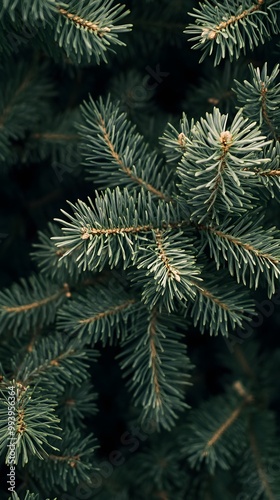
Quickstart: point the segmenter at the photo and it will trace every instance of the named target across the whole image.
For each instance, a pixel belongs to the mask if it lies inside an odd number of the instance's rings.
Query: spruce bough
[[[32,209],[50,203],[50,212],[31,216],[38,235],[30,237],[30,260],[21,274],[11,256],[12,279],[4,278],[0,299],[1,367],[0,438],[3,475],[14,465],[17,480],[3,485],[1,495],[12,500],[29,500],[97,498],[101,500],[139,498],[214,499],[277,499],[280,493],[279,456],[279,396],[275,382],[280,350],[267,325],[276,331],[278,326],[280,259],[279,206],[279,52],[278,31],[279,1],[208,1],[195,6],[145,1],[142,13],[134,0],[126,7],[111,1],[2,1],[0,47],[2,79],[0,86],[0,166],[8,188],[20,190],[21,172],[37,173],[30,189],[34,202],[22,201],[29,226]],[[190,69],[189,57],[200,73],[196,50],[202,50],[201,62],[211,68],[208,79],[189,86],[186,100],[168,117],[159,97],[165,82],[153,71],[156,85],[142,78],[136,55],[147,61],[146,38],[157,40],[155,59],[166,49],[165,65],[171,64],[172,56],[167,52],[175,39],[183,68]],[[107,82],[103,96],[91,95],[93,70],[100,89]],[[117,408],[108,412],[102,402],[107,392]],[[60,217],[53,196],[63,206]],[[117,430],[112,434],[107,413]],[[3,215],[3,227],[12,227]],[[54,176],[60,187],[53,188]],[[49,183],[52,194],[44,192]],[[184,15],[186,29],[180,26]],[[11,455],[11,436],[15,453]]]

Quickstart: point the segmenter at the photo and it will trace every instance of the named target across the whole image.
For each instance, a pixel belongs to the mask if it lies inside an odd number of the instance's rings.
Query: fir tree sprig
[[[17,158],[15,147],[11,156],[11,147],[14,141],[21,139],[27,136],[30,127],[36,127],[38,123],[46,114],[49,99],[54,93],[53,86],[48,78],[46,64],[39,69],[35,65],[35,60],[28,67],[21,62],[15,66],[7,63],[0,67],[2,75],[0,86],[0,160],[3,167],[10,163],[14,163]]]
[[[252,396],[248,393],[239,381],[236,381],[234,385],[235,390],[230,390],[223,396],[216,397],[216,411],[213,411],[213,400],[205,403],[202,407],[193,412],[191,427],[192,432],[189,436],[183,449],[193,469],[194,468],[200,468],[204,462],[212,475],[217,466],[225,469],[229,469],[235,459],[236,454],[241,454],[245,446],[244,442],[246,431],[244,412],[248,406],[252,404],[253,400]],[[210,405],[212,410],[209,414]],[[235,393],[239,394],[239,398]]]
[[[58,417],[54,414],[57,403],[49,398],[38,393],[38,389],[28,387],[23,387],[22,384],[17,384],[17,395],[15,407],[15,438],[16,442],[15,453],[15,464],[20,464],[24,465],[29,462],[31,457],[35,456],[41,460],[44,458],[46,451],[57,450],[57,442],[61,439],[59,435],[61,430]],[[6,392],[1,402],[0,411],[0,423],[1,427],[0,434],[0,442],[2,454],[6,452],[6,460],[8,460],[9,452],[7,446],[10,436],[7,425],[8,399]],[[56,445],[50,443],[51,440],[55,441]]]
[[[124,5],[119,4],[115,5],[113,0],[84,0],[82,2],[75,0],[68,0],[68,2],[57,6],[58,18],[55,26],[54,37],[60,47],[63,47],[68,57],[73,57],[74,53],[79,64],[84,58],[89,62],[91,61],[93,54],[98,64],[101,60],[107,62],[106,52],[112,50],[111,45],[125,45],[119,39],[117,34],[131,30],[131,24],[117,24],[121,19],[127,15],[129,11],[125,9]]]
[[[212,219],[219,225],[221,215],[233,210],[237,214],[243,215],[248,210],[254,207],[254,195],[253,190],[255,186],[254,176],[249,168],[257,167],[269,161],[261,156],[262,149],[269,143],[256,127],[256,123],[249,121],[242,116],[242,109],[237,113],[229,127],[227,123],[228,115],[222,115],[218,109],[214,108],[213,113],[206,116],[196,123],[192,130],[192,138],[186,138],[186,149],[178,168],[178,174],[181,180],[180,188],[186,203],[191,209],[191,219],[200,223],[207,219]]]
[[[110,94],[105,102],[100,98],[96,104],[90,96],[89,102],[83,104],[81,109],[84,122],[79,127],[82,140],[81,148],[85,164],[90,175],[87,177],[100,183],[100,188],[118,186],[119,184],[126,185],[130,188],[142,188],[148,191],[155,197],[168,201],[172,183],[167,171],[165,172],[161,161],[155,152],[149,152],[149,147],[140,134],[135,131],[135,127],[127,119],[127,115],[119,110],[120,104],[111,102]]]
[[[35,327],[49,324],[54,320],[57,309],[63,301],[70,297],[69,285],[66,283],[60,285],[48,280],[41,276],[34,275],[27,279],[21,279],[20,284],[15,284],[0,293],[0,305],[1,327],[2,332],[7,328],[12,330],[16,333],[22,334]]]
[[[40,271],[47,276],[49,275],[54,280],[58,282],[64,282],[69,281],[76,283],[81,275],[80,268],[76,266],[75,253],[74,251],[67,259],[60,259],[69,249],[68,247],[61,247],[58,249],[53,240],[52,237],[57,236],[61,236],[62,232],[58,225],[53,223],[49,223],[47,230],[38,232],[38,242],[33,244],[34,251],[30,254],[32,259],[36,262]]]
[[[262,130],[266,135],[279,141],[279,132],[280,122],[279,118],[280,100],[280,84],[277,80],[279,75],[279,64],[274,67],[270,75],[268,73],[267,63],[265,63],[262,69],[258,68],[254,68],[252,64],[249,65],[250,75],[250,81],[246,80],[242,83],[236,80],[234,90],[236,94],[238,102],[242,107],[244,115],[250,117],[251,120],[256,120],[260,125]]]
[[[275,443],[279,441],[274,416],[269,410],[261,413],[256,413],[252,414],[249,419],[247,438],[247,446],[238,470],[238,479],[241,484],[243,495],[249,492],[254,494],[255,498],[267,498],[270,500],[275,500],[279,496],[280,486],[279,476],[277,472],[277,465],[279,462],[279,454],[278,449]],[[266,439],[262,438],[266,435]]]
[[[276,228],[265,228],[260,225],[263,219],[263,215],[258,217],[258,224],[248,216],[239,220],[227,219],[219,227],[203,225],[200,226],[202,241],[209,246],[210,254],[214,260],[218,270],[226,261],[231,275],[236,277],[238,283],[242,283],[258,289],[260,276],[264,277],[267,283],[269,298],[273,295],[276,289],[275,285],[278,281],[280,276],[280,268],[279,235]]]
[[[53,17],[56,12],[57,14],[57,0],[45,0],[43,3],[39,0],[32,1],[28,0],[3,0],[2,5],[0,12],[0,17],[6,15],[10,16],[14,22],[15,21],[19,12],[24,22],[28,22],[32,24],[39,21],[44,24]]]
[[[13,376],[20,380],[25,386],[29,385],[33,385],[40,381],[41,386],[48,387],[49,391],[59,383],[59,392],[64,391],[64,385],[74,380],[76,384],[81,383],[88,378],[89,360],[96,359],[97,354],[94,350],[90,352],[86,349],[80,343],[79,347],[75,341],[70,341],[66,338],[58,338],[53,335],[48,335],[47,337],[39,338],[37,342],[28,351],[23,358],[21,357],[13,359],[11,365],[14,372]]]
[[[96,414],[98,410],[96,401],[98,396],[90,382],[84,381],[81,387],[76,385],[66,386],[64,392],[58,399],[57,415],[59,416],[62,428],[68,428],[74,429],[87,427],[84,421],[84,417],[90,417]]]
[[[143,285],[141,296],[143,301],[151,309],[156,306],[161,310],[163,308],[170,312],[176,309],[178,302],[185,304],[189,299],[194,300],[196,293],[196,287],[194,280],[199,284],[201,270],[196,261],[196,257],[192,248],[192,242],[180,230],[164,230],[156,229],[153,233],[151,242],[139,246],[136,262],[138,270],[133,278],[134,280]]]
[[[196,18],[196,23],[188,25],[184,33],[191,35],[195,35],[189,39],[197,42],[192,48],[204,50],[200,62],[210,55],[215,54],[214,65],[218,65],[222,59],[228,56],[231,62],[234,58],[238,58],[242,52],[245,53],[248,45],[250,50],[262,43],[262,44],[274,34],[279,32],[277,21],[277,16],[278,2],[266,0],[244,0],[241,2],[237,0],[228,0],[222,4],[216,0],[213,2],[207,1],[200,4],[200,8],[194,8],[190,15]]]
[[[62,230],[65,235],[53,237],[58,247],[66,245],[69,249],[63,256],[64,258],[76,249],[80,250],[76,260],[83,269],[103,269],[106,264],[112,268],[118,266],[121,262],[125,269],[131,264],[137,254],[137,247],[140,239],[160,228],[166,229],[174,227],[180,228],[182,224],[177,208],[170,203],[162,202],[155,204],[152,200],[151,195],[142,189],[140,193],[130,194],[126,188],[121,191],[119,187],[113,190],[107,189],[103,194],[96,193],[94,204],[90,197],[88,205],[80,200],[76,205],[69,203],[75,215],[71,215],[64,211],[61,211],[71,222],[55,219],[66,226]]]
[[[187,151],[187,145],[188,143],[187,138],[192,139],[192,131],[194,127],[194,120],[189,121],[186,114],[184,112],[180,121],[180,127],[178,131],[173,124],[168,124],[165,130],[163,135],[160,139],[160,143],[162,146],[163,152],[166,156],[167,162],[175,163],[176,167],[178,162]]]
[[[93,464],[93,455],[98,447],[95,439],[92,434],[83,437],[79,429],[64,432],[63,438],[59,444],[59,450],[53,450],[50,454],[44,456],[45,461],[39,461],[32,460],[30,464],[30,472],[36,482],[41,478],[46,482],[54,486],[60,486],[65,491],[69,485],[78,485],[83,482],[89,483],[90,475],[96,468]]]
[[[189,301],[187,305],[187,312],[192,318],[195,326],[198,325],[201,332],[209,331],[210,335],[217,335],[220,333],[227,337],[230,331],[236,329],[236,327],[244,328],[244,322],[250,318],[255,312],[254,302],[243,287],[232,282],[227,272],[220,271],[218,277],[213,278],[213,266],[206,267],[201,276],[204,280],[201,282],[194,282],[197,292],[194,301]],[[218,285],[217,278],[219,278],[219,283],[223,283]]]
[[[122,344],[123,350],[119,357],[124,376],[129,378],[127,383],[135,401],[135,405],[141,408],[141,421],[150,421],[155,428],[163,427],[170,430],[178,417],[178,412],[188,407],[184,400],[185,385],[189,384],[190,370],[192,366],[186,354],[186,349],[182,342],[182,335],[174,329],[175,316],[171,316],[158,312],[156,308],[149,312],[143,306],[138,313],[138,326]]]
[[[73,301],[66,307],[62,307],[58,313],[58,327],[66,331],[70,331],[76,336],[93,345],[101,340],[104,346],[109,343],[111,345],[115,344],[118,339],[124,339],[127,334],[129,320],[139,306],[139,299],[128,294],[123,287],[116,282],[112,282],[104,285],[90,287],[83,297],[81,294],[77,298],[73,297]]]

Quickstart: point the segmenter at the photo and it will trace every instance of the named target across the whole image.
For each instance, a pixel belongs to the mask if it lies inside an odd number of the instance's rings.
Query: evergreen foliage
[[[0,249],[5,267],[0,275],[0,458],[3,478],[10,469],[10,483],[3,482],[0,496],[8,500],[155,499],[273,500],[279,497],[279,392],[276,384],[280,353],[275,334],[279,328],[280,235],[279,230],[279,126],[279,0],[207,0],[202,3],[160,0],[127,1],[127,7],[112,0],[2,0],[0,7],[0,147],[1,193],[5,210],[0,218]],[[202,52],[201,61],[186,42],[186,37]]]

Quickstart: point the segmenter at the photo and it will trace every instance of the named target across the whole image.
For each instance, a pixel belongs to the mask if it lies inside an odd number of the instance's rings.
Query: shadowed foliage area
[[[280,165],[279,0],[207,0],[199,3],[192,0],[119,0],[2,0],[0,7],[0,253],[2,265],[0,272],[0,498],[6,500],[277,500],[280,494],[279,447],[279,392],[277,378],[279,363],[280,247],[279,214]]]

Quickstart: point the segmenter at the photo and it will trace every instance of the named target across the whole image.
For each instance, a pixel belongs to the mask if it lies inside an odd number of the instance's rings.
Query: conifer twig
[[[206,456],[209,452],[209,448],[213,446],[218,441],[231,425],[235,422],[242,412],[247,405],[253,402],[253,398],[251,394],[248,394],[243,386],[240,381],[236,381],[233,385],[234,388],[243,399],[243,401],[233,410],[229,416],[215,432],[210,439],[209,439],[203,452],[203,456]]]
[[[150,349],[150,359],[152,374],[152,380],[155,391],[156,397],[155,403],[157,407],[162,406],[161,393],[158,377],[157,369],[158,357],[157,351],[155,343],[156,331],[157,315],[157,311],[155,307],[151,314],[148,332],[149,337]]]
[[[252,421],[250,420],[249,436],[249,440],[252,453],[256,464],[257,472],[264,490],[269,500],[276,500],[276,498],[273,493],[270,486],[269,481],[269,480],[263,466],[261,457],[260,452],[258,446],[257,440],[252,428]]]
[[[226,21],[222,21],[212,29],[206,29],[202,32],[202,36],[206,36],[208,39],[212,40],[216,38],[221,31],[227,28],[231,25],[240,21],[245,18],[261,9],[261,8],[265,2],[265,0],[257,0],[257,4],[253,5],[250,9],[246,9],[239,14],[235,16],[233,15],[228,19]]]
[[[105,121],[100,114],[99,121],[103,135],[105,141],[113,158],[119,165],[124,173],[134,181],[140,185],[159,198],[170,202],[170,198],[150,184],[145,181],[140,177],[133,174],[132,169],[125,164],[119,154],[116,150],[110,138],[108,131],[107,132]]]
[[[136,303],[136,299],[130,299],[117,306],[108,309],[91,317],[79,320],[78,323],[81,324],[85,324],[94,323],[94,322],[104,318],[107,316],[110,316],[116,314],[121,311],[125,309],[131,305]]]
[[[77,26],[84,28],[90,31],[94,32],[101,38],[107,33],[111,31],[112,30],[108,27],[101,27],[96,23],[87,20],[75,14],[71,13],[65,9],[63,8],[59,8],[59,13],[64,16],[72,22]]]

